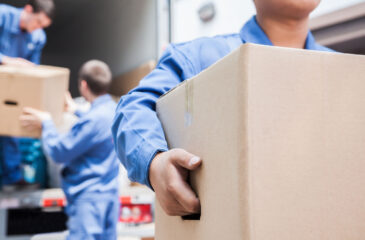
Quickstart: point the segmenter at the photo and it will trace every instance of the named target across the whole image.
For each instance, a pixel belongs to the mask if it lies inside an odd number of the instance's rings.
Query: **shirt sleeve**
[[[33,50],[31,55],[29,56],[28,60],[34,63],[39,65],[41,62],[41,57],[42,51],[46,43],[46,38],[47,40],[45,33],[43,33],[42,36],[41,40],[38,40],[40,41],[36,43],[34,50]]]
[[[156,101],[162,95],[185,79],[193,70],[191,63],[184,54],[171,44],[162,56],[155,70],[141,81],[139,86],[121,98],[116,110],[116,114],[112,128],[112,131],[117,153],[119,158],[128,171],[128,175],[131,180],[150,186],[148,173],[150,164],[156,153],[168,150],[162,126],[156,114]]]
[[[4,12],[5,14],[4,6],[0,6],[0,32],[3,30],[4,21],[3,17],[4,19]],[[0,54],[0,64],[4,63],[3,62],[3,59],[4,55],[1,51]],[[1,38],[1,34],[0,34],[0,38]]]
[[[89,120],[82,120],[75,124],[70,131],[66,134],[59,134],[52,120],[47,120],[42,123],[42,142],[43,148],[46,154],[50,157],[56,162],[66,164],[71,162],[78,157],[82,155],[86,152],[93,147],[92,140],[95,134],[95,127],[93,123]]]
[[[5,21],[5,17],[6,13],[8,13],[9,12],[6,6],[2,4],[0,4],[0,29],[4,28],[3,27],[3,25]]]

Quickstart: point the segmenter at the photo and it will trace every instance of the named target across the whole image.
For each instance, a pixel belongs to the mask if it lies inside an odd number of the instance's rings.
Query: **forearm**
[[[187,73],[191,70],[191,63],[188,58],[173,46],[170,46],[162,56],[155,70],[141,81],[138,87],[133,90],[128,94],[122,97],[116,111],[116,115],[112,129],[114,141],[119,158],[128,171],[128,175],[131,180],[150,186],[148,174],[151,162],[155,155],[159,152],[167,151],[168,149],[162,126],[156,114],[156,102],[158,98],[177,85],[187,77]]]
[[[97,133],[98,129],[96,123],[89,120],[84,119],[75,124],[69,132],[65,134],[59,134],[57,130],[52,121],[44,121],[42,135],[43,147],[48,156],[52,158],[55,162],[67,164],[73,161],[84,154],[90,149],[94,147],[93,140]]]
[[[60,135],[59,134],[54,124],[53,120],[49,119],[42,122],[42,139],[49,140],[56,138]]]
[[[28,60],[33,63],[38,65],[40,64],[41,56],[41,52],[42,51],[38,50],[36,52],[32,54],[32,55]]]
[[[43,148],[46,154],[50,157],[56,162],[58,163],[62,163],[62,159],[56,156],[58,156],[55,142],[57,142],[60,136],[52,120],[47,120],[42,122],[42,142]]]
[[[131,180],[150,186],[148,178],[148,171],[152,160],[157,153],[168,150],[162,127],[154,111],[148,109],[147,105],[140,105],[134,101],[130,101],[133,96],[126,96],[119,105],[113,127],[113,135],[117,153],[121,161],[128,171],[128,175]],[[147,108],[143,110],[136,110],[139,108]]]

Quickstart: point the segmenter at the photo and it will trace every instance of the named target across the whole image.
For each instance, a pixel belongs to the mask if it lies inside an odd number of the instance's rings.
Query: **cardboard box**
[[[215,239],[244,240],[315,240],[323,239],[340,240],[365,240],[365,56],[319,52],[246,44],[197,76],[185,82],[161,98],[157,104],[157,111],[164,128],[170,148],[183,148],[203,158],[203,166],[191,175],[191,181],[200,199],[202,208],[200,220],[184,220],[180,217],[168,217],[157,203],[156,218],[156,240],[210,240]]]
[[[139,82],[155,68],[156,64],[155,60],[151,60],[132,70],[113,79],[111,87],[109,92],[113,95],[119,97],[128,93],[129,91],[138,86]]]
[[[19,67],[0,66],[0,135],[23,137],[40,137],[40,131],[27,131],[20,126],[19,117],[22,113],[24,107],[31,107],[50,112],[56,124],[60,124],[63,118],[64,100],[64,95],[68,88],[69,76],[69,70],[64,68],[45,66],[38,66],[29,68]]]

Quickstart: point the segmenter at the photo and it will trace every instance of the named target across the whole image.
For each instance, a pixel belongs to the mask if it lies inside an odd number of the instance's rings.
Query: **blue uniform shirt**
[[[117,177],[119,170],[119,163],[117,159],[110,129],[115,111],[116,105],[110,96],[106,94],[95,99],[91,106],[91,109],[80,117],[78,121],[67,134],[59,134],[51,120],[43,121],[42,139],[43,147],[46,154],[56,162],[64,165],[62,172],[62,179],[63,189],[69,202],[77,199],[90,198],[90,196],[99,196],[99,198],[108,194],[113,197],[117,191]]]
[[[226,35],[209,38],[201,38],[190,42],[170,45],[161,58],[155,70],[141,81],[138,87],[129,92],[128,94],[122,97],[118,105],[112,129],[117,152],[120,159],[128,171],[129,178],[149,186],[149,178],[148,176],[149,166],[155,154],[161,151],[167,151],[168,149],[164,134],[163,129],[155,111],[156,100],[162,95],[183,81],[196,75],[220,59],[239,47],[242,43],[253,43],[267,45],[272,45],[272,43],[258,24],[255,17],[254,17],[246,23],[239,34]],[[311,33],[309,31],[306,41],[305,49],[324,51],[333,51],[316,43]]]
[[[43,29],[39,29],[34,31],[30,33],[24,31],[20,29],[20,16],[23,9],[16,8],[4,4],[0,4],[0,63],[2,63],[3,56],[18,57],[26,59],[36,64],[40,63],[41,52],[46,42],[46,35]]]

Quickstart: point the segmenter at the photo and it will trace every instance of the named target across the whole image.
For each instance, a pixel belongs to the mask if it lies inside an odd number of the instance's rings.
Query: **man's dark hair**
[[[107,93],[111,84],[112,76],[110,69],[107,64],[101,61],[97,60],[91,60],[83,64],[79,72],[79,83],[83,80],[85,80],[89,88],[92,93],[98,96]]]
[[[32,6],[34,14],[35,13],[43,12],[52,20],[53,20],[55,15],[55,5],[53,0],[29,0],[28,3],[31,7]]]

